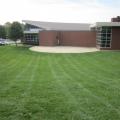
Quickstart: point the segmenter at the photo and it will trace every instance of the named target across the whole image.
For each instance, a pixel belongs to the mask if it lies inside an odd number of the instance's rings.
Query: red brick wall
[[[39,45],[42,46],[56,46],[57,44],[57,38],[56,37],[58,33],[54,31],[41,31],[39,34]]]
[[[120,51],[120,28],[113,28],[112,31],[112,49],[116,49],[115,50],[119,49]]]
[[[39,44],[42,46],[54,46],[58,45],[58,41],[59,38],[60,44],[60,45],[65,46],[74,46],[89,47],[95,47],[96,45],[96,32],[90,31],[73,31],[75,32],[71,31],[60,32],[52,31],[42,31],[41,33],[40,31],[39,39],[40,37]],[[59,36],[58,37],[58,39],[55,37]]]
[[[89,47],[95,47],[96,45],[96,32],[90,31],[81,31],[77,32],[79,31],[76,31],[72,32],[61,32],[61,40],[60,44],[66,46],[74,46]]]

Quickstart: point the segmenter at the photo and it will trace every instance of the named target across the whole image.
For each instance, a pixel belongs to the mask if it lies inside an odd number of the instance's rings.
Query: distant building
[[[118,15],[116,18],[112,18],[111,21],[112,22],[97,22],[94,24],[76,23],[65,23],[49,22],[31,21],[27,20],[23,20],[24,23],[26,23],[26,25],[24,33],[24,43],[36,45],[45,46],[71,46],[90,47],[97,47],[98,49],[109,50],[120,50],[120,18]]]

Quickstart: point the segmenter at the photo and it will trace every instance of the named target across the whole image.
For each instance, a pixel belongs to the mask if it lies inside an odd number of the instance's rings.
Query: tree
[[[6,37],[9,38],[10,38],[10,31],[11,23],[10,22],[6,22],[4,25],[6,32]]]
[[[17,41],[18,39],[22,39],[23,35],[23,30],[21,24],[18,22],[14,22],[11,24],[10,31],[10,38],[15,41],[17,47]]]
[[[0,26],[0,38],[4,38],[5,39],[6,38],[6,34],[5,27],[1,25]]]

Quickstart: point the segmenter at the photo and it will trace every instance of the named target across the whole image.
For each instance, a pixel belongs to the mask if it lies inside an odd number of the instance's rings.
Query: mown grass
[[[120,52],[100,52],[77,54],[56,54],[38,53],[30,51],[25,47],[4,47],[0,46],[0,120],[120,120]]]

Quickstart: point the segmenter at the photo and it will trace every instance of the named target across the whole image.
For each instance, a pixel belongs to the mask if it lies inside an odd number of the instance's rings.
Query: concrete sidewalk
[[[100,51],[96,48],[86,47],[74,47],[68,46],[70,47],[66,46],[54,46],[56,47],[52,46],[54,47],[39,46],[33,46],[35,47],[31,47],[30,50],[38,52],[54,53],[82,53],[89,52],[93,52]]]

